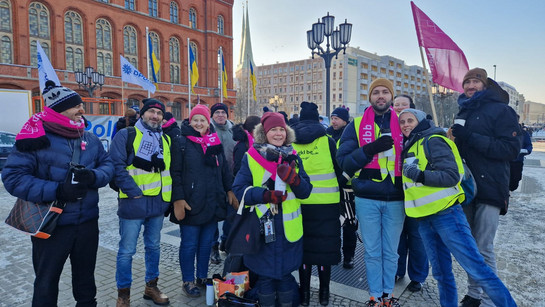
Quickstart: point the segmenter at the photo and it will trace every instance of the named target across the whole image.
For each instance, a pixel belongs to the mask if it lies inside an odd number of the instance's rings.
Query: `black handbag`
[[[233,218],[230,230],[225,244],[226,250],[229,254],[245,254],[245,255],[258,253],[263,243],[263,238],[261,234],[260,220],[259,219],[254,211],[254,205],[249,208],[245,208],[244,203],[244,197],[246,193],[253,186],[249,186],[245,190],[238,209]]]
[[[260,306],[258,302],[254,300],[239,297],[232,293],[228,292],[225,293],[219,297],[217,304],[218,307],[258,307]]]

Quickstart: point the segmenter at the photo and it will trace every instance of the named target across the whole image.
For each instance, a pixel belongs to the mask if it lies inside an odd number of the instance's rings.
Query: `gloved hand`
[[[372,142],[366,145],[362,146],[364,153],[369,157],[371,157],[381,152],[383,152],[392,148],[394,144],[394,141],[392,137],[388,135],[385,135]]]
[[[418,167],[418,159],[415,159],[412,163],[406,164],[403,165],[403,175],[409,178],[415,182],[418,182],[423,183],[424,179],[424,174]]]
[[[56,196],[59,201],[64,202],[73,202],[79,199],[81,199],[86,196],[87,190],[87,186],[81,183],[72,184],[70,179],[59,185],[56,192]]]
[[[266,190],[263,194],[263,199],[264,203],[280,204],[281,203],[287,199],[287,192],[285,193],[281,191],[273,190]]]
[[[81,168],[83,169],[74,169],[73,171],[74,175],[73,180],[82,184],[88,187],[94,184],[96,179],[96,177],[93,171],[85,168]]]
[[[295,169],[295,161],[292,161],[289,166],[286,164],[282,164],[277,167],[277,174],[280,179],[288,184],[292,186],[298,186],[300,183],[300,178]]]
[[[461,139],[463,141],[467,140],[470,137],[471,133],[466,127],[459,124],[454,124],[452,127],[452,135],[457,138]]]

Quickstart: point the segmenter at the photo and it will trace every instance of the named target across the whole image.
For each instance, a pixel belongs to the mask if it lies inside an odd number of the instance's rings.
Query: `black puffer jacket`
[[[232,131],[233,137],[232,137],[235,142],[237,142],[233,150],[233,174],[235,177],[240,169],[241,165],[242,159],[249,148],[248,137],[244,129],[242,124],[238,124],[232,127]]]
[[[455,140],[461,155],[466,161],[476,180],[478,191],[475,201],[499,207],[504,213],[508,205],[509,191],[509,161],[516,159],[520,149],[521,145],[517,137],[520,131],[515,111],[508,104],[508,97],[506,92],[498,86],[496,82],[489,78],[487,88],[474,94],[471,98],[467,98],[464,94],[460,95],[458,101],[460,108],[458,115],[466,119],[465,127],[472,133],[465,142],[459,139]]]

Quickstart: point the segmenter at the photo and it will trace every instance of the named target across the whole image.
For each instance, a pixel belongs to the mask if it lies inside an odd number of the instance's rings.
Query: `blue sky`
[[[495,73],[492,65],[496,65],[496,79],[511,84],[530,101],[545,103],[545,4],[542,0],[498,1],[466,0],[451,1],[443,0],[415,0],[415,4],[425,13],[448,35],[453,39],[464,52],[470,67],[481,67],[487,70],[490,77]],[[388,55],[402,59],[409,65],[422,65],[414,25],[410,4],[409,0],[384,0],[380,1],[362,0],[249,0],[249,9],[252,45],[255,63],[258,65],[297,60],[310,57],[310,52],[306,44],[306,33],[316,21],[328,12],[336,17],[335,26],[347,19],[353,25],[350,45],[380,55]],[[233,30],[234,37],[233,48],[235,66],[238,60],[241,39],[242,13],[243,0],[235,0],[233,12]]]

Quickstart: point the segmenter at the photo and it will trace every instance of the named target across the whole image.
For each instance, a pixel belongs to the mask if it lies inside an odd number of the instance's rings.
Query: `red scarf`
[[[403,137],[398,121],[398,116],[391,107],[390,109],[390,126],[392,138],[394,139],[395,157],[395,176],[401,176],[401,157]],[[359,145],[362,146],[375,141],[375,113],[373,107],[368,107],[364,113],[359,128]],[[375,154],[371,162],[367,164],[364,168],[375,169],[380,169],[378,161],[378,154]]]
[[[219,136],[215,133],[211,133],[203,136],[204,137],[187,136],[187,138],[195,143],[200,144],[202,148],[204,153],[206,153],[207,148],[210,146],[218,145],[222,143],[221,142]]]

